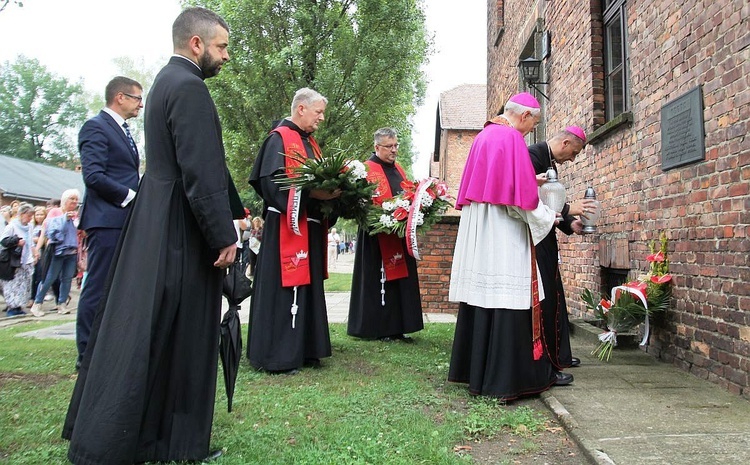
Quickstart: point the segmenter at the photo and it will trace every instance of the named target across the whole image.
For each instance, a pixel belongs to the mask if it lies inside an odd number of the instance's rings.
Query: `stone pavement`
[[[717,385],[698,378],[669,364],[658,361],[638,348],[614,350],[609,362],[602,362],[590,354],[597,344],[600,330],[582,321],[575,321],[572,342],[573,354],[582,360],[581,366],[567,370],[576,378],[571,385],[552,389],[542,394],[543,400],[556,414],[571,436],[581,447],[592,463],[629,465],[750,464],[750,401],[729,392]]]
[[[657,361],[639,349],[617,347],[608,363],[600,361],[589,353],[596,347],[599,330],[583,322],[577,321],[573,324],[574,334],[571,341],[574,355],[582,359],[582,366],[568,370],[576,378],[572,385],[554,388],[542,394],[542,399],[560,420],[570,435],[579,445],[590,463],[600,465],[710,465],[750,464],[750,401],[729,393],[719,386],[691,375],[671,365]],[[35,337],[54,337],[74,339],[75,315],[57,315],[50,312],[41,321],[60,320],[63,324],[23,334]],[[327,293],[326,297],[330,323],[346,323],[349,300],[349,293]],[[425,322],[455,323],[455,316],[440,314],[425,314]],[[40,321],[32,317],[0,318],[0,328],[21,321]],[[347,272],[352,256],[341,259],[332,271]],[[242,321],[247,323],[249,302],[244,302],[240,312]],[[46,302],[45,309],[49,311],[53,306]]]

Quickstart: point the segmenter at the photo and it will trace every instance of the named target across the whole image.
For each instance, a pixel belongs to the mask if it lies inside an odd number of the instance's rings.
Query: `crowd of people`
[[[334,227],[338,218],[321,214],[321,205],[342,195],[339,190],[280,188],[279,178],[290,177],[302,158],[323,157],[314,135],[324,121],[328,99],[311,88],[298,89],[290,103],[290,116],[273,125],[250,172],[249,183],[263,201],[263,213],[254,217],[242,205],[226,165],[218,114],[204,80],[217,75],[228,60],[229,27],[223,18],[204,8],[187,8],[173,24],[174,54],[155,79],[145,111],[145,143],[150,159],[143,177],[139,176],[140,155],[126,123],[143,109],[143,86],[130,78],[116,77],[105,88],[106,107],[81,127],[79,145],[86,196],[75,190],[63,191],[60,204],[46,209],[19,202],[0,209],[0,246],[14,253],[14,274],[1,283],[9,317],[29,311],[40,317],[46,293],[54,288],[56,311],[67,314],[70,284],[83,262],[86,274],[76,318],[78,376],[61,435],[70,441],[68,457],[76,465],[207,460],[222,454],[209,448],[215,395],[222,282],[227,268],[238,263],[253,281],[246,355],[252,368],[274,375],[294,375],[307,368],[320,369],[332,354],[323,282],[340,253],[355,252],[347,335],[369,341],[412,343],[424,326],[417,268],[404,239],[394,234],[372,234],[361,226],[355,239],[346,240]],[[524,137],[540,122],[540,104],[531,94],[521,93],[510,97],[502,113],[489,121],[474,140],[463,173],[455,208],[462,210],[450,278],[449,300],[460,303],[447,380],[467,384],[470,393],[510,400],[572,382],[573,377],[561,370],[581,363],[570,352],[565,299],[558,268],[556,228],[567,234],[583,232],[578,217],[594,209],[589,201],[572,202],[557,213],[540,201],[537,187],[545,182],[544,171],[574,159],[587,143],[583,129],[572,125],[543,143],[527,148]],[[407,174],[398,162],[398,132],[387,127],[375,130],[366,179],[378,186],[372,201],[378,205],[402,193]]]

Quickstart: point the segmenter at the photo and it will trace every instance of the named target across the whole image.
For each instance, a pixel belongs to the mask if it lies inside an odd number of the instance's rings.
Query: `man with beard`
[[[87,277],[79,300],[76,317],[76,336],[78,352],[76,367],[80,366],[88,341],[96,310],[102,296],[106,279],[120,235],[139,183],[139,154],[126,120],[137,117],[143,105],[143,90],[141,84],[127,77],[117,76],[110,81],[105,90],[106,107],[97,115],[85,122],[79,133],[79,147],[83,177],[86,187],[78,228],[86,232],[87,250]]]
[[[71,440],[68,457],[74,464],[129,464],[145,462],[194,461],[220,455],[220,451],[208,454],[216,384],[222,281],[225,268],[232,264],[236,254],[234,220],[245,214],[226,166],[218,114],[203,79],[215,76],[229,59],[227,51],[229,27],[221,17],[203,8],[184,9],[173,24],[174,56],[158,74],[151,89],[145,115],[147,167],[117,251],[102,303],[99,307],[63,430],[63,437]]]
[[[558,266],[559,254],[556,232],[554,227],[542,241],[536,245],[536,256],[544,291],[545,299],[541,302],[543,331],[546,351],[557,373],[564,368],[579,366],[581,360],[571,355],[568,317],[563,285]],[[549,167],[557,171],[557,164],[575,160],[586,144],[586,137],[583,129],[577,126],[571,126],[557,133],[547,141],[532,145],[528,147],[529,152],[536,175],[546,173]],[[566,234],[582,234],[583,224],[573,215],[580,215],[593,210],[592,201],[581,199],[569,204],[565,204],[561,213],[562,219],[556,227]],[[558,376],[558,385],[573,382],[573,376]]]
[[[337,198],[340,191],[283,189],[274,180],[286,175],[300,163],[295,157],[312,158],[321,156],[321,151],[312,134],[323,120],[327,99],[312,89],[304,88],[297,91],[291,104],[291,117],[282,120],[265,139],[248,181],[264,201],[264,226],[254,282],[254,294],[251,302],[247,357],[254,368],[272,373],[296,374],[302,366],[320,367],[320,359],[331,355],[331,349],[323,284],[325,269],[328,221],[334,222],[335,218],[324,219],[320,211],[321,202]]]
[[[347,333],[352,336],[369,339],[376,338],[385,341],[413,342],[412,338],[404,334],[423,330],[423,321],[416,260],[406,253],[406,240],[394,234],[383,234],[371,235],[362,227],[358,233],[357,241],[358,245],[355,258]],[[403,170],[396,160],[399,145],[396,131],[390,128],[380,128],[374,134],[374,153],[366,163],[368,167],[368,181],[379,185],[373,202],[381,204],[402,192],[401,182],[407,179]]]

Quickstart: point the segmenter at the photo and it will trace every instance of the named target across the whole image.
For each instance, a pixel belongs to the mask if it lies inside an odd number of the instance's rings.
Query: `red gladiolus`
[[[668,274],[664,274],[666,275],[658,276],[653,276],[650,278],[651,282],[658,284],[664,284],[670,281],[672,277]]]
[[[402,207],[398,207],[394,212],[393,215],[394,219],[399,220],[397,221],[402,221],[407,218],[408,214],[408,211]]]
[[[647,260],[650,262],[663,262],[665,258],[663,252],[659,251],[659,252],[647,256]]]

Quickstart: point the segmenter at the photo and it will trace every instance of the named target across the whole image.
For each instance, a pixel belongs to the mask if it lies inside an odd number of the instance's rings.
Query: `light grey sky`
[[[74,81],[81,80],[89,91],[102,93],[106,84],[117,71],[112,58],[127,56],[143,60],[147,66],[157,66],[172,53],[171,40],[171,26],[180,9],[178,0],[130,0],[126,2],[107,0],[25,0],[22,9],[11,3],[0,15],[0,62],[13,61],[20,54],[37,59],[51,71]],[[418,156],[414,166],[415,177],[419,178],[427,176],[434,138],[435,112],[440,93],[464,83],[486,83],[486,0],[463,0],[460,5],[448,0],[426,0],[427,27],[434,35],[434,52],[425,70],[429,82],[424,105],[419,108],[414,120],[413,140]]]

